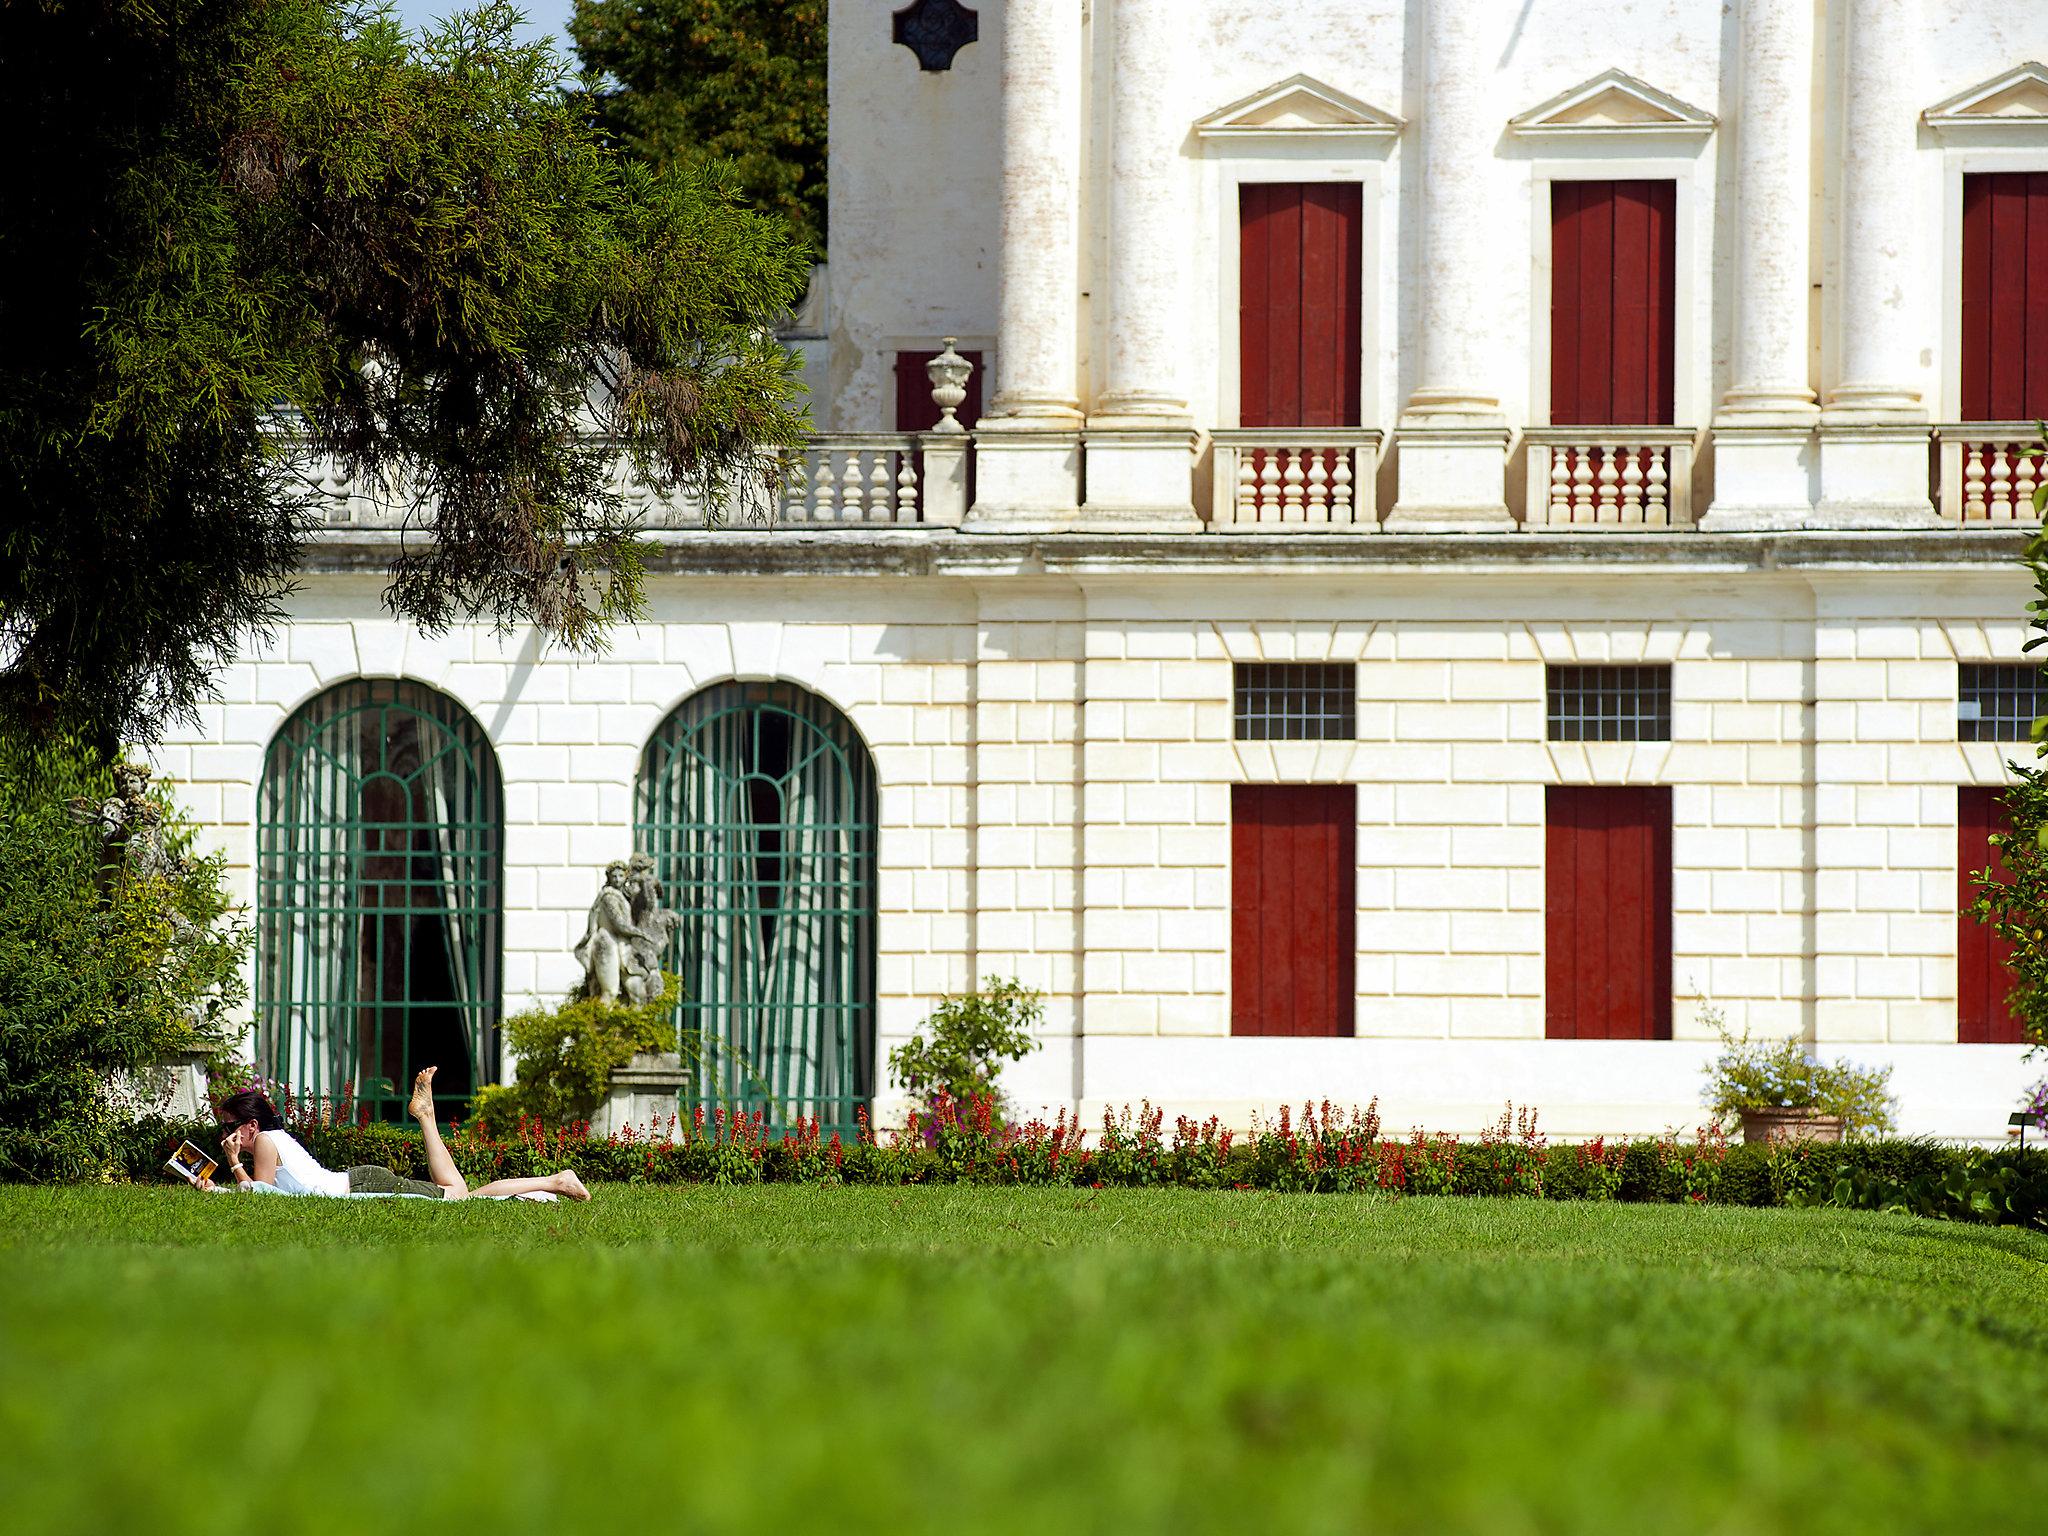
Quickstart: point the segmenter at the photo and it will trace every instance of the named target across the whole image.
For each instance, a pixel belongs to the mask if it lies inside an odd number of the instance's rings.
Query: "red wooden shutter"
[[[1647,425],[1672,423],[1674,406],[1675,266],[1675,183],[1666,179],[1604,182],[1562,181],[1552,182],[1551,423],[1555,425]]]
[[[1240,424],[1244,426],[1354,426],[1360,424],[1360,312],[1362,276],[1362,195],[1357,183],[1250,184],[1240,187]]]
[[[2034,421],[2048,414],[2048,172],[1965,175],[1962,267],[1961,414],[1965,421]]]
[[[1669,787],[1551,786],[1546,791],[1546,1035],[1551,1038],[1616,1038],[1669,1039],[1671,1035],[1671,793]]]
[[[1351,785],[1235,785],[1232,794],[1232,1035],[1349,1036],[1354,1033],[1356,795]]]
[[[2011,967],[2012,944],[1966,911],[1979,896],[1971,875],[1991,865],[2001,878],[2011,878],[1989,837],[2010,832],[2010,817],[1999,788],[1961,787],[1958,793],[1958,1040],[1963,1043],[2022,1043],[2021,1023],[2009,1007],[2008,996],[2013,979]]]

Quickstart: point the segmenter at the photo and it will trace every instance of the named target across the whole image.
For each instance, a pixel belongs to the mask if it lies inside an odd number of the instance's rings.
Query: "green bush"
[[[1922,1140],[1870,1139],[1833,1145],[1804,1141],[1730,1145],[1710,1128],[1696,1136],[1542,1146],[1534,1136],[1486,1136],[1467,1142],[1442,1134],[1371,1140],[1329,1117],[1238,1138],[1214,1125],[1182,1121],[1169,1143],[1155,1111],[1111,1115],[1100,1142],[1086,1147],[1074,1122],[993,1127],[977,1113],[953,1117],[935,1145],[908,1134],[844,1143],[810,1129],[769,1138],[758,1116],[717,1115],[708,1123],[685,1123],[675,1143],[628,1134],[593,1141],[580,1125],[552,1132],[529,1123],[521,1136],[501,1141],[470,1123],[449,1136],[450,1153],[471,1184],[574,1167],[588,1180],[641,1183],[974,1184],[1226,1188],[1332,1194],[1467,1196],[1776,1207],[1825,1206],[2048,1231],[2048,1149],[1967,1149]],[[292,1127],[315,1157],[331,1169],[375,1163],[416,1177],[425,1176],[424,1150],[417,1132],[389,1124],[339,1125],[306,1121]],[[133,1130],[123,1142],[123,1164],[133,1178],[163,1180],[162,1162],[181,1137],[201,1141],[213,1128],[158,1120]]]
[[[986,1099],[1000,1125],[1004,1103],[996,1082],[1005,1062],[1019,1060],[1040,1047],[1032,1031],[1044,1021],[1040,993],[992,975],[985,979],[983,991],[943,998],[909,1041],[891,1050],[887,1063],[892,1080],[918,1099],[929,1116],[943,1094],[960,1105]]]
[[[232,916],[220,859],[173,858],[157,873],[107,859],[99,829],[73,813],[70,801],[101,802],[114,794],[112,771],[75,743],[0,744],[0,1180],[100,1179],[122,1166],[132,1106],[112,1086],[122,1073],[145,1090],[162,1064],[186,1048],[224,1048],[244,997],[241,969],[248,929]],[[193,837],[161,787],[151,796],[164,821],[164,847],[181,856]]]
[[[505,1036],[517,1064],[513,1084],[485,1086],[476,1094],[470,1106],[471,1119],[485,1132],[500,1137],[512,1135],[522,1119],[551,1129],[589,1120],[605,1097],[612,1073],[639,1052],[674,1052],[679,1042],[674,1016],[680,985],[677,978],[664,972],[664,991],[659,998],[641,1005],[571,996],[557,1008],[528,1010],[505,1021]]]

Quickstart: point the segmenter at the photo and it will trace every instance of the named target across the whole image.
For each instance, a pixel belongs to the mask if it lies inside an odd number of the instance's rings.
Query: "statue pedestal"
[[[630,1129],[642,1139],[674,1140],[679,1112],[679,1097],[690,1081],[690,1073],[677,1053],[640,1053],[633,1056],[626,1066],[614,1070],[605,1098],[591,1119],[590,1132],[593,1137],[609,1137]]]
[[[189,1049],[173,1054],[166,1062],[172,1073],[172,1093],[166,1114],[173,1119],[210,1120],[212,1116],[205,1065],[209,1052],[203,1049]]]

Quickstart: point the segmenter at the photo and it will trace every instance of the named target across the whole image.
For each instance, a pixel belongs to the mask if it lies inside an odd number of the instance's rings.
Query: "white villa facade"
[[[1239,1121],[1289,1100],[1380,1101],[1390,1124],[1471,1130],[1513,1098],[1565,1135],[1693,1126],[1712,1021],[1894,1068],[1904,1131],[1995,1138],[2029,1079],[1984,932],[1957,913],[2037,695],[2022,653],[2033,467],[2010,448],[2048,408],[2048,67],[2048,5],[2019,0],[844,0],[831,8],[831,263],[808,318],[818,437],[773,520],[705,528],[692,507],[650,506],[662,547],[645,620],[591,661],[478,627],[422,638],[378,605],[393,530],[345,484],[279,643],[229,670],[200,730],[160,750],[185,799],[219,834],[264,930],[257,979],[265,1060],[308,1083],[368,1082],[463,1041],[472,1081],[500,1072],[497,1019],[565,991],[604,864],[646,846],[679,908],[690,1020],[725,1037],[784,1106],[899,1113],[882,1062],[942,994],[1013,975],[1046,994],[1045,1047],[1007,1077],[1026,1108],[1153,1102]],[[959,407],[970,433],[940,431],[925,364],[948,340],[977,365]]]

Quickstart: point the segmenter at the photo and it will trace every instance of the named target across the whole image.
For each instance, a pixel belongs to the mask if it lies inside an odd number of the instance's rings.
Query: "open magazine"
[[[203,1179],[210,1179],[219,1165],[216,1159],[188,1141],[184,1141],[167,1162],[166,1167],[195,1186]]]

